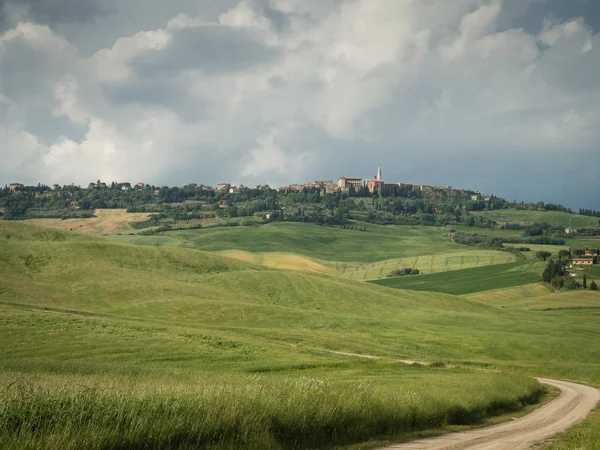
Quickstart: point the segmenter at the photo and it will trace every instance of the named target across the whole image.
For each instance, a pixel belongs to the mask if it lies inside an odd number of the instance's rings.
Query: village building
[[[228,192],[231,194],[236,194],[241,192],[241,190],[240,189],[236,187],[231,187],[233,188],[230,188]]]
[[[573,260],[573,265],[580,265],[584,266],[589,265],[593,265],[595,262],[595,258],[592,256],[580,256],[578,257],[574,257]]]
[[[587,256],[598,256],[598,250],[596,249],[586,249],[584,255]]]
[[[376,192],[380,194],[385,183],[382,179],[382,174],[381,169],[379,166],[377,173],[373,179],[365,180],[364,186],[371,194]]]
[[[217,185],[217,191],[228,191],[231,187],[232,186],[228,183],[220,183],[218,184]]]
[[[339,177],[337,184],[338,188],[342,189],[343,190],[349,190],[350,186],[352,186],[356,189],[360,188],[362,184],[362,178],[356,177],[341,177],[340,179]]]
[[[423,187],[422,185],[418,184],[408,183],[404,182],[400,182],[396,184],[400,187],[409,187],[413,189],[413,190],[417,190],[422,191]]]
[[[24,185],[20,183],[11,183],[9,186],[9,192],[14,193],[18,190],[20,190]]]
[[[332,181],[328,180],[317,180],[312,183],[311,182],[311,186],[320,188],[321,189],[325,189],[325,193],[333,193],[337,191],[338,187],[339,186]]]
[[[135,188],[139,189],[143,189],[145,186],[146,185],[142,182],[138,182],[135,186]]]

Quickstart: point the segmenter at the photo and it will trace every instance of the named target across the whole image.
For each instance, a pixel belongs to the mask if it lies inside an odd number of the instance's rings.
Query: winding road
[[[490,450],[520,450],[533,448],[535,444],[569,428],[585,418],[595,407],[600,400],[600,391],[595,388],[570,382],[541,378],[536,378],[542,383],[560,389],[561,393],[559,397],[540,408],[523,417],[506,423],[478,429],[448,434],[442,436],[414,441],[385,447],[386,450],[394,449],[399,450],[460,450],[467,449]]]
[[[537,377],[538,382],[557,388],[561,391],[560,396],[523,417],[497,425],[459,432],[446,434],[437,437],[418,440],[389,446],[377,450],[513,450],[522,450],[536,448],[539,443],[575,425],[586,417],[596,406],[600,401],[600,390],[593,387],[566,381]],[[408,360],[402,360],[376,356],[313,348],[315,350],[346,356],[371,359],[386,359],[411,364],[417,363],[427,365],[427,363]]]

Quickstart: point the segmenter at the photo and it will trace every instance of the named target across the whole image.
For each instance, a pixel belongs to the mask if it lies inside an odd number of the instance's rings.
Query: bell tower
[[[382,178],[381,167],[378,167],[377,176],[377,180],[381,180]]]

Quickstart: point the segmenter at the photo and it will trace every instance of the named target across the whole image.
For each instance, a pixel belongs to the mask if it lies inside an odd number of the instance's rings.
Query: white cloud
[[[499,0],[445,0],[382,2],[367,0],[338,1],[271,0],[267,5],[284,19],[277,27],[272,16],[262,15],[264,1],[242,0],[211,14],[166,14],[161,23],[121,37],[89,56],[82,55],[72,43],[48,27],[24,22],[0,36],[0,125],[6,109],[0,155],[10,163],[0,173],[4,180],[23,177],[29,172],[46,176],[57,182],[123,179],[163,180],[198,166],[197,182],[214,182],[223,179],[257,179],[270,176],[273,181],[292,182],[319,169],[326,161],[359,158],[343,149],[352,148],[382,160],[389,145],[417,152],[475,150],[484,155],[502,147],[547,154],[564,148],[585,149],[598,140],[600,83],[593,75],[600,60],[600,36],[590,30],[583,19],[545,23],[540,34],[501,26],[500,19],[507,6]],[[82,139],[57,129],[55,138],[46,146],[31,132],[27,120],[32,111],[41,109],[87,128]],[[10,71],[18,62],[19,74]]]

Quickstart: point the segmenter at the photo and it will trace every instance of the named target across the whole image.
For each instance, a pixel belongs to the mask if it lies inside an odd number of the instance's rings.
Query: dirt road
[[[540,382],[559,389],[563,392],[558,398],[525,416],[510,422],[480,429],[448,434],[434,438],[425,439],[386,447],[386,449],[407,450],[460,450],[467,449],[490,450],[515,450],[530,449],[538,442],[567,429],[584,419],[600,400],[600,391],[591,387],[569,382],[541,378],[537,378]]]

